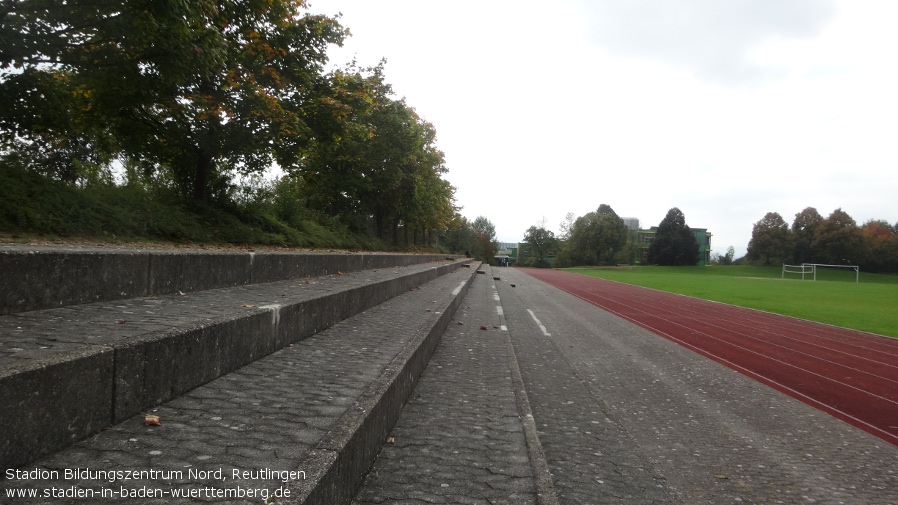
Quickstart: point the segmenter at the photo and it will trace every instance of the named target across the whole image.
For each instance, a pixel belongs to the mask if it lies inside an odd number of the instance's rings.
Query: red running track
[[[772,387],[898,446],[898,340],[857,331],[704,300],[556,270],[524,269],[526,273],[534,277]]]

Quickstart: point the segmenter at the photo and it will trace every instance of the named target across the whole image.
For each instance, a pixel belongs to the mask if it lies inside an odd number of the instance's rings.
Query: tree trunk
[[[193,200],[199,202],[205,202],[208,197],[208,189],[210,177],[214,166],[211,155],[202,149],[198,149],[197,154],[197,161],[193,192]]]

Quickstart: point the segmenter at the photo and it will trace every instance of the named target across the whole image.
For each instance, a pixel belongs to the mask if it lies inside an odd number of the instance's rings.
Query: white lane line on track
[[[759,343],[768,347],[776,347],[791,353],[803,356],[832,365],[876,378],[882,380],[898,384],[898,381],[871,371],[849,365],[843,362],[833,360],[808,352],[802,351],[795,347],[779,344],[774,340],[758,337],[719,325],[706,322],[703,326],[718,328],[730,334]],[[770,330],[764,330],[765,334],[780,337],[780,341],[787,340],[805,346],[864,361],[888,368],[898,368],[896,365],[823,345],[820,345],[808,340],[803,340]],[[616,298],[617,303],[624,304],[623,301],[629,301],[628,307],[646,314],[651,313],[638,308],[637,305],[658,308],[665,313],[675,315],[681,315],[686,312],[701,314],[701,312],[689,309],[679,312],[665,309],[664,307],[672,307],[669,303],[660,302],[656,305],[626,296]],[[715,338],[721,342],[744,350],[748,349],[728,340]],[[687,329],[695,329],[689,326],[680,324],[664,317],[656,316],[666,321]],[[732,323],[738,326],[747,326],[738,322],[712,316],[713,319]],[[592,291],[586,290],[599,300],[609,300],[609,298]],[[768,355],[754,351],[748,351],[763,356]],[[692,321],[699,321],[702,319],[693,317]]]
[[[805,399],[809,403],[821,406],[825,410],[829,410],[861,424],[878,433],[883,434],[886,440],[898,440],[898,436],[887,431],[882,428],[850,414],[770,378],[761,374],[680,339],[668,333],[609,308],[601,308],[648,330],[678,343],[683,346],[691,349],[700,354],[704,355],[741,371],[746,375],[756,377],[760,380]],[[780,362],[787,365],[848,387],[892,403],[896,402],[837,380],[816,374],[785,362]],[[562,291],[594,305],[591,301],[584,297],[560,287],[554,286]]]
[[[783,324],[774,325],[767,320],[753,317],[742,318],[745,322],[717,316],[701,310],[688,307],[677,306],[664,300],[650,306],[660,308],[668,313],[680,315],[687,312],[720,321],[751,329],[759,328],[750,324],[760,321],[763,325],[773,326],[781,331],[789,331],[810,339],[804,339],[782,333],[772,329],[763,331],[768,335],[772,335],[799,344],[867,361],[891,368],[898,368],[898,366],[885,361],[880,361],[858,354],[844,350],[845,345],[858,349],[875,352],[881,356],[892,358],[898,357],[898,347],[894,347],[884,350],[865,346],[810,332],[789,322],[796,318],[750,309],[739,311],[745,314],[754,314],[758,313],[783,317]],[[843,330],[842,335],[854,335],[857,331],[812,321],[800,320],[830,330]],[[752,337],[746,334],[736,332],[737,334],[751,338],[756,341],[778,346],[793,352],[802,352],[791,347],[778,345],[774,341]],[[632,294],[628,293],[617,297],[635,303],[644,305],[648,304]],[[840,347],[830,347],[819,342],[838,342]],[[704,301],[682,295],[676,295],[691,300],[693,305],[697,302]],[[804,353],[816,359],[824,359],[815,355]],[[599,294],[592,290],[586,289],[591,293]],[[730,307],[734,307],[727,304],[721,304]],[[671,310],[663,309],[668,306]]]
[[[857,391],[868,395],[886,402],[898,405],[898,401],[879,395],[873,392],[805,368],[803,367],[751,349],[727,340],[657,315],[653,316],[670,324],[690,331],[721,343],[786,366]],[[896,382],[891,379],[874,374],[867,373],[876,378],[891,382]],[[645,310],[639,309],[633,306],[628,306],[628,308],[635,310],[644,314],[653,315]],[[590,301],[570,291],[565,291],[588,302]],[[856,369],[842,365],[841,366],[854,370]],[[643,324],[643,327],[651,327],[647,324]],[[616,312],[603,307],[604,310],[608,310],[612,312]],[[651,329],[657,333],[661,330]],[[665,335],[670,335],[667,333],[661,332]],[[835,361],[831,363],[839,365]],[[774,381],[765,377],[766,380]],[[757,376],[762,376],[756,372]],[[633,321],[634,319],[626,318]]]
[[[544,335],[546,336],[550,336],[552,335],[548,332],[546,328],[536,316],[532,310],[531,309],[527,309],[528,312],[539,327]]]

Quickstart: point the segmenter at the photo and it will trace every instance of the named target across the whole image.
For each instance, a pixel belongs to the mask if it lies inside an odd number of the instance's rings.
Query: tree
[[[627,241],[627,229],[622,219],[606,204],[601,204],[597,210],[580,217],[575,220],[570,232],[569,246],[573,256],[577,261],[589,264],[615,264],[619,254]]]
[[[812,207],[808,207],[796,214],[791,228],[793,235],[793,258],[796,263],[812,262],[816,261],[813,245],[817,228],[823,219],[816,209]]]
[[[575,218],[574,214],[572,212],[568,212],[563,220],[559,225],[559,234],[557,238],[560,240],[565,241],[569,239],[571,234]]]
[[[442,228],[448,225],[454,213],[454,188],[442,178],[446,171],[443,153],[436,148],[436,130],[402,100],[393,100],[391,87],[383,80],[382,64],[374,68],[358,69],[354,65],[327,75],[326,103],[313,107],[314,121],[327,136],[322,135],[300,163],[290,170],[306,183],[310,206],[332,217],[337,217],[352,228],[361,231],[373,220],[374,234],[384,239],[390,234],[394,244],[398,243],[400,227],[404,228],[407,244],[410,230],[417,244],[418,232]]]
[[[494,224],[483,216],[479,216],[472,222],[472,228],[474,235],[475,246],[473,252],[476,259],[489,263],[494,259],[496,252],[496,232]]]
[[[74,112],[72,122],[81,126],[73,133],[101,129],[117,140],[120,153],[133,163],[139,163],[149,170],[167,170],[191,198],[204,202],[212,192],[225,192],[234,174],[265,171],[276,160],[283,168],[297,162],[316,135],[303,110],[320,88],[320,78],[328,45],[341,43],[346,32],[333,18],[306,14],[303,0],[243,0],[234,4],[199,0],[183,2],[138,0],[124,3],[101,0],[87,5],[80,2],[6,2],[0,27],[0,40],[22,37],[0,54],[0,62],[33,72],[44,72],[56,78],[68,80],[75,96],[88,103]],[[36,100],[36,93],[16,95],[22,101]]]
[[[765,264],[770,265],[772,257],[783,261],[791,255],[793,250],[791,233],[788,225],[777,212],[769,212],[754,225],[751,239],[748,245],[747,257],[754,260],[763,258]]]
[[[888,222],[880,220],[872,220],[865,223],[860,229],[868,252],[867,259],[862,265],[864,269],[876,272],[898,272],[898,237],[893,228]]]
[[[865,258],[864,242],[861,232],[853,218],[839,208],[834,211],[825,219],[819,223],[815,231],[814,239],[811,245],[820,262],[835,264],[856,264],[862,262]]]
[[[557,240],[553,232],[545,228],[544,223],[537,226],[531,226],[526,230],[523,241],[529,246],[529,252],[531,257],[535,259],[535,264],[540,265],[544,263],[544,260],[548,255],[557,245]]]
[[[659,225],[654,238],[649,247],[648,259],[649,263],[668,266],[696,265],[698,261],[698,250],[699,246],[694,234],[686,224],[684,215],[677,207],[670,209]]]
[[[726,255],[721,258],[721,265],[732,265],[734,261],[735,254],[735,250],[733,246],[729,246],[727,250]]]

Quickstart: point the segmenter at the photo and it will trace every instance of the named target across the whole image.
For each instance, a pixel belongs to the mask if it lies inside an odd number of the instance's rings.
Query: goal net
[[[808,280],[847,281],[859,282],[859,266],[855,265],[839,265],[806,263],[799,265],[791,265],[783,264],[781,278],[796,278],[800,276],[801,280],[810,279]]]

